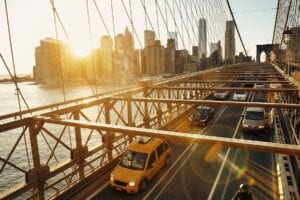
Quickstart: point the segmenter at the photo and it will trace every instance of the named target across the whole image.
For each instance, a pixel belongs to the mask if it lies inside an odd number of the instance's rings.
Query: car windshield
[[[123,155],[123,156],[119,164],[120,166],[131,169],[143,170],[144,168],[147,156],[147,154],[146,153],[142,153],[129,150],[127,150]]]
[[[255,120],[263,120],[264,118],[264,113],[262,112],[248,111],[247,110],[245,117],[246,119]]]
[[[197,109],[195,113],[196,116],[205,116],[209,114],[209,109],[205,109],[201,108],[203,109]]]

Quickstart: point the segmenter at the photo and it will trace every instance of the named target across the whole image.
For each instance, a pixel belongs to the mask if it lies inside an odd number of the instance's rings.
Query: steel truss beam
[[[232,73],[228,74],[220,74],[216,73],[212,75],[208,74],[210,75],[205,75],[194,77],[192,78],[196,79],[200,79],[199,78],[203,79],[216,78],[248,78],[245,76],[250,76],[247,74],[230,74]],[[281,76],[274,76],[268,75],[266,76],[255,76],[250,78],[254,78],[257,79],[264,78],[283,78],[281,79],[285,78]]]
[[[199,105],[218,106],[228,106],[249,107],[254,107],[275,108],[281,108],[296,109],[300,109],[300,104],[293,104],[277,103],[273,103],[253,102],[244,102],[228,101],[224,101],[204,100],[194,100],[174,99],[169,99],[149,98],[131,98],[132,101],[143,102],[147,102],[166,103],[187,104]],[[127,101],[129,100],[127,98],[119,97],[115,97],[111,99]]]
[[[133,135],[139,135],[143,136],[165,138],[171,140],[179,139],[188,141],[193,142],[201,142],[211,144],[219,144],[228,147],[245,149],[255,151],[261,151],[265,152],[274,153],[294,155],[300,155],[300,146],[298,145],[283,144],[277,143],[265,142],[239,139],[218,137],[214,136],[202,135],[188,133],[169,131],[165,131],[161,130],[130,127],[116,125],[102,124],[91,122],[84,122],[77,120],[60,120],[43,117],[35,117],[34,120],[46,122],[46,123],[57,124],[68,126],[84,128],[92,129],[96,129],[104,131],[121,133]]]
[[[211,90],[218,91],[243,91],[262,92],[296,92],[300,91],[297,87],[285,88],[257,88],[239,87],[203,87],[199,88],[195,87],[173,87],[161,86],[155,87],[147,87],[151,89],[168,90],[206,90],[213,91]]]
[[[291,82],[287,81],[277,81],[279,80],[275,81],[274,80],[270,81],[259,81],[261,80],[254,81],[246,80],[248,81],[242,80],[223,80],[217,79],[215,80],[182,80],[174,82],[175,83],[260,83],[273,84],[277,83],[276,84],[280,83],[278,84],[288,84]]]

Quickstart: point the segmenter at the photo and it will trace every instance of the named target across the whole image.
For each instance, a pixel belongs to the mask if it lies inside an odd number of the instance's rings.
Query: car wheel
[[[147,187],[147,183],[148,184],[146,179],[142,180],[142,182],[140,184],[139,188],[140,192],[145,191]]]
[[[170,155],[168,155],[165,160],[165,166],[168,166],[170,163]]]

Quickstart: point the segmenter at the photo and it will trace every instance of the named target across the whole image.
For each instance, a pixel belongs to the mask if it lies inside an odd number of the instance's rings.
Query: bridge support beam
[[[37,138],[40,128],[38,125],[38,123],[33,123],[29,125],[29,134],[31,146],[32,155],[33,163],[34,168],[31,171],[31,172],[27,174],[27,181],[30,181],[35,180],[34,183],[34,192],[33,198],[36,199],[43,200],[45,199],[44,192],[44,178],[41,172],[42,172],[42,166],[41,166],[39,153],[38,140]]]
[[[73,159],[75,159],[78,166],[78,170],[79,178],[82,179],[84,178],[84,162],[83,149],[84,149],[82,144],[81,129],[79,126],[75,126],[75,133],[76,145],[76,149],[72,151],[73,157],[72,155]],[[76,120],[80,120],[79,112],[77,111],[75,112],[74,113],[74,119]]]

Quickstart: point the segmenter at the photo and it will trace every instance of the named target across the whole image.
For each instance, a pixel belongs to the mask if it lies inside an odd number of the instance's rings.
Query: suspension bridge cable
[[[98,6],[98,5],[95,0],[93,0],[95,7],[100,18],[104,27],[109,38],[112,39],[110,32],[108,28],[102,15]]]
[[[233,14],[232,11],[229,1],[230,0],[226,0],[227,2],[228,7],[232,17],[233,21],[234,24],[236,29],[241,43],[246,56],[248,56],[247,52],[245,48],[245,45],[244,44],[241,36],[237,25]]]
[[[144,7],[143,5],[144,11],[145,19],[145,23],[146,31],[148,29],[147,25],[147,21],[146,12],[147,14],[145,3],[146,5],[146,0],[142,0],[143,2]]]
[[[54,4],[54,0],[50,0],[50,4],[51,2],[54,18],[55,29],[56,37],[57,42],[58,40],[57,24],[57,23],[56,19],[57,15],[56,9]],[[61,84],[62,88],[63,96],[64,101],[66,101],[66,95],[64,81],[62,69],[62,67],[60,64],[60,70]],[[66,31],[63,26],[63,30],[65,31],[66,34]],[[60,22],[62,25],[61,21],[60,19]]]
[[[286,30],[288,25],[289,15],[291,7],[292,1],[293,0],[290,0],[289,6],[288,9],[287,16],[285,21],[284,30]],[[283,36],[281,39],[280,45],[281,47],[283,40]]]
[[[92,37],[91,24],[90,15],[89,4],[89,0],[86,0],[86,4],[87,20],[88,24],[89,38],[89,46],[91,52],[92,49]],[[98,91],[97,76],[97,72],[95,64],[94,56],[92,55],[90,58],[90,59],[92,63],[93,72],[94,76],[93,76],[94,78],[95,90],[96,94]]]
[[[56,16],[55,11],[56,13],[56,9],[53,5],[52,3],[53,18],[55,29],[56,38],[58,38],[58,32],[57,27]],[[51,0],[52,2],[55,0]]]
[[[5,7],[6,19],[8,31],[9,41],[11,57],[12,61],[13,69],[13,73],[14,73],[13,77],[11,77],[12,79],[15,83],[16,90],[18,102],[19,112],[23,111],[22,110],[21,102],[20,97],[20,90],[18,86],[17,81],[16,71],[14,55],[12,41],[10,25],[9,19],[8,12],[7,0],[5,0],[4,3],[5,3]],[[20,117],[22,118],[21,114]],[[7,69],[9,69],[8,67]]]
[[[212,8],[216,8],[215,4],[211,4],[216,1],[211,2],[213,1],[207,1],[209,4],[209,9],[212,17],[213,27],[215,34],[214,33],[215,39],[214,43],[215,42],[219,41],[218,40],[219,30],[217,27],[219,26],[217,26],[217,22],[216,15],[215,17],[216,12],[213,12]]]
[[[170,37],[168,25],[168,14],[166,2],[168,0],[164,0],[165,15],[165,18],[167,19],[163,19],[164,22],[167,30],[168,32],[168,36]],[[158,5],[161,16],[162,16],[162,13],[159,5]]]
[[[193,43],[191,39],[190,34],[186,25],[186,23],[184,19],[180,8],[177,2],[177,0],[172,1],[176,3],[175,4],[180,16],[180,20],[181,19],[183,23],[182,23],[184,27],[188,37],[189,44],[191,45]],[[183,36],[184,32],[183,29],[181,33]],[[187,48],[185,47],[184,47],[185,49]]]
[[[122,5],[130,22],[133,28],[134,32],[135,36],[136,35],[138,42],[140,46],[141,49],[143,46],[139,37],[134,26],[133,22],[130,18],[130,16],[126,7],[123,0],[121,0]]]
[[[173,13],[167,0],[167,5],[169,10],[171,14],[171,16],[173,20],[175,27],[175,28],[178,32],[180,38],[184,49],[186,49],[185,43],[182,35],[181,32],[180,32],[176,22],[175,15],[175,13]],[[173,3],[174,5],[174,0]]]
[[[158,9],[164,24],[167,30],[168,37],[171,38],[171,36],[168,24],[167,17],[167,12],[164,13],[166,13],[166,17],[164,17],[161,9],[158,3]]]
[[[149,16],[148,11],[147,11],[145,2],[144,2],[141,0],[140,1],[144,9],[145,13],[146,20],[148,20],[150,24],[152,31],[156,32],[155,31],[155,29],[153,25],[150,17]],[[159,39],[156,33],[155,34],[155,38],[158,39]],[[146,28],[147,30],[147,25]]]
[[[194,41],[190,41],[192,42],[192,46],[191,44],[192,47],[194,43],[195,45],[195,38],[197,38],[196,35],[193,24],[191,21],[190,17],[188,13],[189,13],[187,9],[187,5],[185,4],[188,2],[183,1],[182,4],[183,2],[183,6],[184,10],[186,13],[187,22],[189,22],[192,29],[192,32],[194,37]],[[186,31],[189,32],[188,28]]]
[[[156,8],[156,18],[157,22],[155,23],[157,23],[158,37],[160,40],[160,28],[159,23],[158,10],[158,5],[157,0],[155,0]]]

